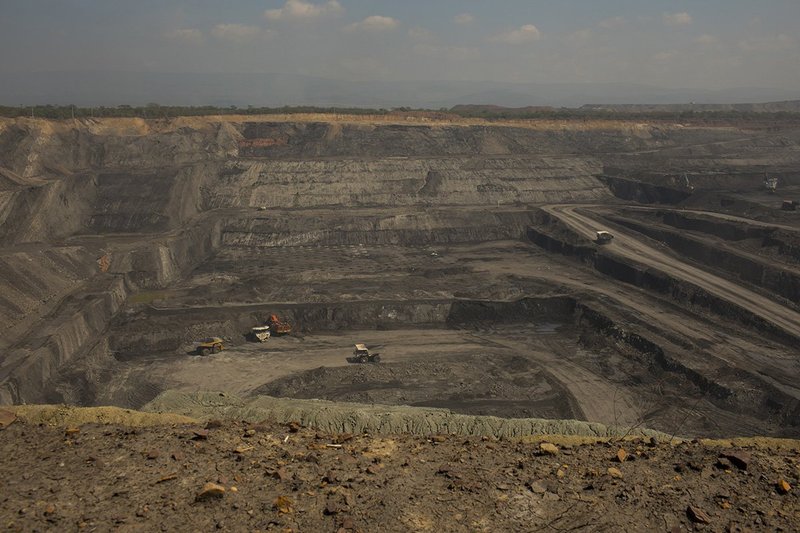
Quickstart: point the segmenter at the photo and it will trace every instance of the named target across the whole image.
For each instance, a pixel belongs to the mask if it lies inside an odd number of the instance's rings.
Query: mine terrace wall
[[[711,247],[682,233],[661,229],[634,221],[630,219],[618,217],[610,217],[611,221],[665,243],[682,254],[709,267],[723,270],[738,277],[742,280],[764,288],[796,304],[800,301],[800,277],[792,273],[782,269],[718,247]],[[744,238],[749,234],[770,233],[763,230],[750,232],[746,230]]]
[[[89,343],[105,330],[111,317],[119,311],[129,293],[123,278],[109,279],[106,289],[97,292],[79,293],[69,297],[60,307],[55,317],[49,317],[39,334],[13,349],[4,359],[0,368],[0,404],[48,402],[48,388],[50,380],[60,368],[84,351]]]
[[[601,175],[597,178],[606,185],[613,195],[624,200],[637,202],[647,204],[664,204],[675,205],[685,200],[691,196],[690,192],[664,186],[656,185],[615,176]]]
[[[562,224],[545,213],[538,215],[543,225],[528,228],[528,239],[546,250],[577,258],[590,265],[598,271],[620,281],[666,295],[679,302],[705,309],[794,346],[798,340],[793,336],[748,310],[719,298],[691,284],[669,276],[660,271],[647,267],[626,259],[599,251],[593,246],[581,244],[582,239],[578,237]]]
[[[777,417],[787,426],[796,427],[800,422],[800,401],[765,382],[753,380],[753,376],[743,373],[737,378],[752,384],[754,393],[743,398],[738,397],[735,390],[682,362],[677,354],[671,354],[654,341],[634,331],[628,326],[620,324],[607,314],[588,303],[578,303],[576,307],[577,323],[583,327],[588,327],[598,331],[608,338],[623,343],[642,355],[651,367],[664,371],[676,373],[684,376],[697,387],[704,398],[724,409],[734,409],[739,412],[750,413],[761,417],[765,411]]]
[[[110,271],[95,281],[92,289],[86,289],[70,296],[49,316],[42,319],[37,335],[14,347],[0,363],[0,403],[33,403],[59,400],[52,386],[52,379],[57,377],[62,368],[86,354],[106,331],[113,317],[121,310],[132,290],[139,288],[160,288],[180,277],[212,254],[220,242],[221,222],[209,220],[178,234],[112,259]]]
[[[234,169],[224,170],[224,175],[208,190],[208,204],[213,207],[245,207],[276,209],[294,209],[345,206],[349,209],[361,207],[494,205],[575,201],[597,201],[611,198],[608,191],[594,176],[600,166],[591,158],[538,156],[534,157],[490,157],[457,155],[445,158],[397,157],[315,159],[242,161]]]
[[[650,138],[646,131],[633,136],[625,129],[598,130],[577,128],[565,130],[560,128],[540,129],[521,127],[474,125],[470,126],[450,125],[366,124],[314,122],[244,122],[240,127],[242,138],[238,140],[239,154],[243,158],[302,159],[322,157],[337,157],[358,154],[361,158],[378,157],[438,157],[460,155],[504,155],[568,153],[591,154],[613,151],[631,151],[647,148]]]

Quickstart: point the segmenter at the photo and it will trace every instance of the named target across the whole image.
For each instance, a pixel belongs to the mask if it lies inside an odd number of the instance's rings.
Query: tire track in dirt
[[[497,338],[473,333],[472,336],[486,342],[512,350],[541,365],[543,369],[565,387],[577,403],[587,422],[599,422],[607,425],[625,427],[633,427],[641,422],[641,413],[633,396],[589,370],[569,360],[561,345],[537,338],[538,345],[506,338]]]

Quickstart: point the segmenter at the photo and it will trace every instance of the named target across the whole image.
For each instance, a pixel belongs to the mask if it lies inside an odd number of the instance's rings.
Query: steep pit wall
[[[124,303],[129,292],[122,278],[111,278],[106,280],[105,286],[94,291],[86,290],[71,295],[62,302],[53,316],[43,321],[37,331],[7,353],[0,366],[0,404],[47,403],[53,399],[50,393],[51,380],[61,367],[80,357],[106,328],[111,317],[117,313]]]
[[[91,205],[96,194],[93,179],[88,175],[70,175],[46,180],[29,180],[23,185],[10,185],[4,189],[0,188],[0,246],[8,246],[20,243],[41,242],[60,239],[79,232],[88,224]]]
[[[25,335],[39,318],[50,313],[60,300],[83,286],[85,282],[98,273],[99,268],[96,261],[99,256],[99,251],[82,246],[47,247],[43,246],[31,246],[9,251],[0,251],[0,349],[7,349]]]
[[[206,194],[217,175],[218,165],[203,165],[147,172],[122,171],[53,176],[44,179],[30,180],[26,185],[10,185],[0,191],[0,246],[11,246],[22,243],[55,241],[78,234],[122,234],[163,232],[178,228],[207,209],[204,203]]]
[[[473,155],[444,158],[422,158],[414,156],[390,158],[340,158],[329,160],[300,159],[296,160],[243,161],[238,164],[236,173],[225,173],[209,192],[209,205],[213,207],[247,206],[273,208],[365,207],[491,205],[605,200],[609,198],[608,191],[592,176],[600,168],[588,158],[518,157],[491,158]]]
[[[630,325],[591,304],[579,303],[576,307],[577,321],[579,325],[598,331],[608,339],[626,345],[642,356],[654,377],[661,372],[675,373],[688,379],[708,401],[726,411],[749,414],[756,417],[778,419],[778,424],[787,434],[796,435],[800,430],[800,401],[754,375],[743,370],[728,367],[722,362],[716,364],[710,359],[703,361],[702,366],[696,366],[690,361],[695,354],[686,357],[679,353],[672,353],[652,339],[643,335]]]
[[[131,173],[162,168],[174,168],[226,159],[237,154],[240,133],[227,122],[197,121],[182,119],[169,120],[117,119],[83,119],[63,121],[21,118],[17,119],[0,119],[0,160],[6,168],[25,178],[50,174],[61,175],[73,172],[108,172],[125,169]]]
[[[181,128],[178,122],[145,121],[137,119],[54,121],[22,119],[0,119],[0,246],[25,242],[50,241],[81,233],[122,233],[163,231],[176,228],[207,208],[203,203],[204,192],[226,159],[236,155],[239,133],[230,124],[204,122]]]
[[[449,211],[434,209],[417,209],[398,214],[387,214],[381,211],[327,212],[324,216],[304,213],[278,212],[227,221],[224,229],[223,246],[272,248],[277,247],[319,245],[329,246],[344,245],[442,245],[457,243],[524,239],[526,230],[532,220],[528,210],[493,212],[483,210],[461,211]]]
[[[157,289],[166,287],[188,273],[216,252],[222,241],[223,221],[213,217],[208,217],[187,228],[127,251],[121,252],[112,256],[109,272],[122,275],[137,289]]]
[[[561,123],[555,125],[542,123],[541,127],[526,127],[479,125],[438,125],[370,124],[315,122],[264,122],[246,122],[239,125],[242,137],[239,143],[239,154],[245,158],[298,159],[347,156],[360,153],[364,158],[401,157],[447,157],[457,155],[501,155],[573,153],[590,154],[619,151],[641,150],[651,145],[653,139],[648,129],[629,124],[618,123],[607,128],[591,128],[571,127]],[[691,136],[687,131],[680,134]]]
[[[689,213],[683,213],[672,211],[665,211],[656,213],[662,222],[673,227],[713,235],[722,239],[732,241],[739,241],[747,239],[756,239],[761,240],[763,248],[775,248],[778,254],[794,262],[800,262],[800,235],[796,232],[788,231],[777,226],[771,227],[730,220],[726,220]]]
[[[190,270],[213,253],[220,241],[221,222],[209,220],[180,233],[111,259],[111,266],[107,273],[96,274],[95,278],[83,280],[82,288],[64,298],[49,315],[30,325],[29,335],[9,351],[0,365],[0,403],[27,403],[57,401],[64,397],[55,388],[54,380],[63,372],[66,365],[74,364],[90,352],[101,336],[105,334],[113,318],[123,307],[132,290],[144,288],[162,288]],[[72,392],[73,396],[79,396],[81,392]]]
[[[515,323],[558,322],[570,323],[574,321],[576,309],[578,305],[575,297],[559,296],[552,297],[527,298],[510,302],[458,300],[453,302],[446,319],[447,327],[480,327],[490,324]]]
[[[605,184],[615,197],[628,201],[632,201],[645,204],[665,204],[674,205],[682,202],[691,196],[691,192],[675,188],[638,181],[631,179],[614,176],[605,175],[601,175],[597,178]]]

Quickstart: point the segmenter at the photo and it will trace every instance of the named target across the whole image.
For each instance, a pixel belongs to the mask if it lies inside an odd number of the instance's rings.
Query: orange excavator
[[[292,333],[292,328],[291,324],[283,321],[275,314],[271,314],[267,322],[272,333],[276,335],[284,335]]]

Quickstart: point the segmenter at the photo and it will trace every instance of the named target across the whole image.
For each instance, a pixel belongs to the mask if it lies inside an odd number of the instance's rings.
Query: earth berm
[[[326,433],[294,422],[213,420],[203,422],[176,415],[163,415],[113,408],[83,408],[16,406],[0,412],[0,473],[5,485],[0,505],[3,528],[12,531],[159,531],[185,530],[208,531],[623,531],[796,531],[800,515],[796,486],[800,477],[798,441],[771,439],[742,439],[731,441],[693,441],[645,436],[604,438],[575,436],[504,438],[434,434],[428,436]]]

